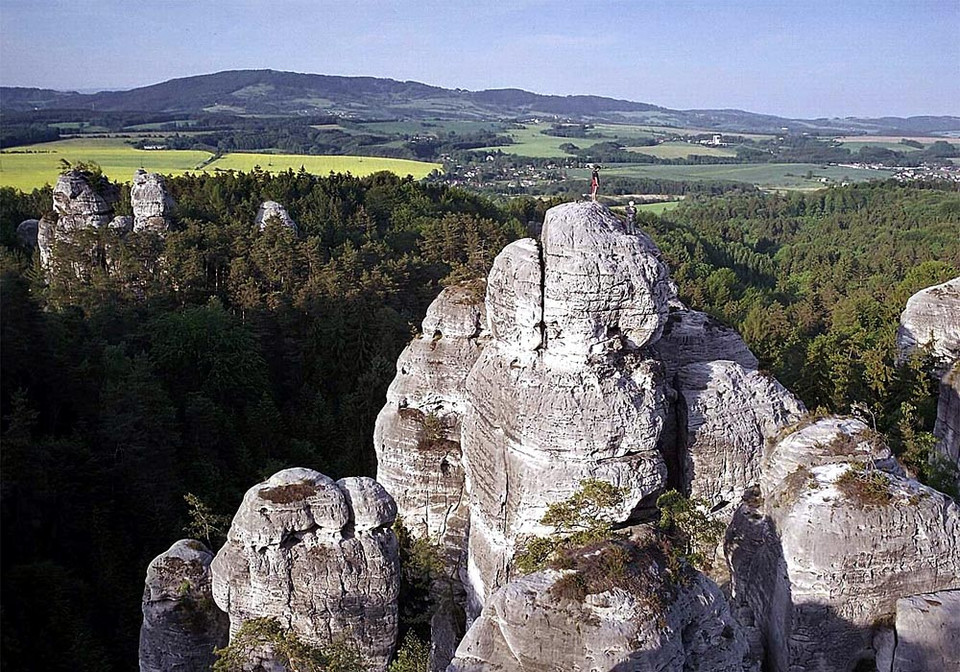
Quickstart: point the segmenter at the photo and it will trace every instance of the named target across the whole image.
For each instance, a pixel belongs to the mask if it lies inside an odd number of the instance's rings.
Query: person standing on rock
[[[626,233],[630,235],[635,235],[635,219],[637,211],[635,207],[635,202],[631,200],[625,210],[626,216]]]
[[[592,201],[596,202],[597,198],[597,193],[599,188],[600,182],[599,175],[600,165],[594,165],[591,180],[590,193],[590,197]]]

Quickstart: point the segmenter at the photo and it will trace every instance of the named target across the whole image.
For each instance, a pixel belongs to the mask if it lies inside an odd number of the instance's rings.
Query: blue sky
[[[65,89],[131,88],[177,77],[230,69],[263,68],[327,74],[380,76],[469,89],[516,87],[542,93],[588,93],[648,102],[673,108],[732,108],[795,117],[960,114],[960,0],[840,0],[830,1],[742,0],[578,0],[572,3],[546,0],[418,0],[414,1],[322,0],[0,0],[0,84]]]

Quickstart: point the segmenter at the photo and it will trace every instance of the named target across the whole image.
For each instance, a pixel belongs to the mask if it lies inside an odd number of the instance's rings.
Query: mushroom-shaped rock
[[[32,248],[37,247],[38,241],[39,220],[35,219],[28,219],[21,222],[16,229],[16,233],[20,244],[28,248]]]
[[[305,642],[322,647],[342,640],[358,649],[371,670],[385,670],[397,636],[397,596],[399,588],[399,561],[396,537],[389,524],[395,509],[387,493],[367,479],[346,479],[340,484],[315,471],[301,468],[284,470],[248,491],[229,531],[227,541],[212,564],[214,600],[230,615],[231,632],[235,632],[243,621],[254,618],[274,618]]]
[[[945,368],[960,357],[960,276],[939,285],[926,288],[911,296],[901,316],[897,337],[898,353],[903,358],[918,350],[928,346],[932,347],[933,351],[945,364]]]
[[[604,577],[608,584],[600,593],[573,596],[564,594],[564,586],[576,585],[570,571],[546,570],[512,580],[492,595],[462,641],[447,672],[487,672],[495,670],[515,672],[554,670],[577,672],[683,672],[742,672],[757,669],[747,658],[750,649],[718,586],[698,572],[681,586],[665,587],[661,568],[653,564],[643,565],[633,558],[619,578]]]
[[[873,627],[895,611],[898,598],[925,592],[960,588],[960,510],[950,498],[905,476],[888,451],[861,421],[826,417],[778,441],[767,456],[761,483],[762,503],[744,501],[727,538],[734,600],[749,614],[744,621],[767,623],[767,659],[781,661],[773,669],[830,670],[851,669],[862,660],[874,660]],[[764,539],[764,547],[756,547],[750,539]],[[753,548],[751,553],[737,552],[741,548]],[[772,534],[759,530],[770,525]]]
[[[168,230],[175,205],[173,198],[167,191],[165,181],[162,175],[147,172],[141,169],[135,174],[131,191],[131,200],[133,212],[133,230],[137,232],[148,231],[163,234]]]
[[[290,228],[296,233],[298,229],[297,225],[284,206],[274,201],[264,201],[258,210],[255,222],[259,229],[263,231],[271,220],[277,220],[281,226]]]
[[[209,670],[215,660],[214,649],[226,645],[228,633],[228,616],[218,609],[212,600],[210,565],[214,555],[200,542],[195,540],[180,540],[150,563],[147,570],[142,609],[143,619],[140,635],[139,658],[141,672],[198,672]]]
[[[714,508],[729,503],[739,504],[746,487],[759,482],[761,461],[767,441],[774,438],[783,428],[800,420],[805,410],[802,403],[774,379],[755,370],[749,372],[736,362],[720,360],[685,365],[676,377],[676,386],[680,396],[680,415],[685,421],[681,427],[684,489],[694,497],[706,499]]]
[[[543,264],[543,320],[546,331],[546,349],[583,354],[608,349],[613,342],[631,348],[639,348],[659,338],[673,294],[666,266],[661,262],[659,250],[645,234],[626,235],[620,222],[608,209],[596,203],[569,203],[552,208],[547,212],[541,238]]]

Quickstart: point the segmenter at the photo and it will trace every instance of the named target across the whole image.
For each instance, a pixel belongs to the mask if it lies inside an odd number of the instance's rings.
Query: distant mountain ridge
[[[0,109],[7,112],[46,109],[189,114],[220,112],[292,116],[330,114],[356,119],[427,119],[498,120],[535,117],[554,118],[577,121],[602,121],[651,124],[732,132],[778,132],[782,130],[861,133],[918,134],[960,131],[960,116],[937,116],[825,119],[793,119],[738,110],[675,110],[646,103],[589,95],[542,95],[519,89],[501,89],[474,91],[437,87],[418,82],[369,77],[353,77],[260,70],[237,70],[175,79],[125,91],[104,91],[92,94],[20,87],[0,87]]]

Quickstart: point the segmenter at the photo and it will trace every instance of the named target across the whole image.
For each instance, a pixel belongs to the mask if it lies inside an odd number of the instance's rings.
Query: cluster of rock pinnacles
[[[384,671],[396,644],[399,561],[393,525],[398,513],[409,530],[438,544],[445,569],[437,581],[430,668],[449,672],[512,671],[823,671],[870,670],[960,670],[960,510],[951,498],[910,478],[861,420],[839,417],[811,418],[797,398],[757,367],[757,360],[734,331],[681,304],[656,246],[645,235],[627,236],[613,213],[593,202],[551,208],[539,238],[512,242],[496,258],[481,301],[470,286],[447,287],[428,309],[420,335],[404,350],[375,428],[378,477],[336,480],[307,469],[286,469],[248,491],[217,557],[197,541],[178,541],[147,569],[140,670],[208,670],[214,648],[247,619],[270,616],[311,644],[354,644],[371,670]],[[570,498],[585,478],[602,479],[629,492],[615,516],[628,528],[649,521],[657,495],[672,486],[708,501],[728,528],[712,575],[698,573],[653,614],[649,600],[617,587],[572,603],[548,590],[564,573],[551,569],[520,576],[512,563],[518,547],[529,535],[549,533],[539,522],[549,504]],[[933,342],[944,362],[937,449],[956,462],[960,419],[957,360],[960,353],[960,283],[960,278],[916,294],[904,312],[900,342],[904,353]],[[887,501],[867,505],[841,492],[837,480],[852,469],[867,469],[887,485]],[[653,560],[647,572],[663,571]]]

